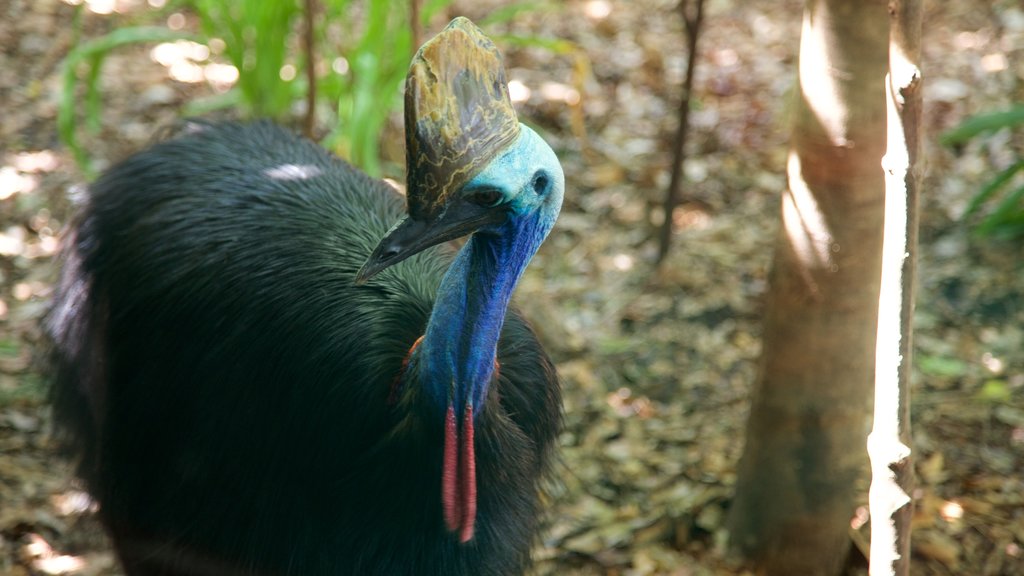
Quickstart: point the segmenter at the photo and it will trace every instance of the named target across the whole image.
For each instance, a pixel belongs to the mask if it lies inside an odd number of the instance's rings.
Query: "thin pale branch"
[[[703,20],[704,0],[696,0],[691,4],[690,0],[680,0],[680,12],[684,19],[688,48],[688,56],[684,84],[678,114],[679,121],[673,143],[673,152],[671,178],[664,200],[664,221],[660,230],[659,241],[659,250],[656,262],[659,266],[663,262],[670,249],[673,223],[673,213],[680,200],[680,190],[683,174],[683,168],[687,138],[689,130],[689,114],[693,82],[696,65],[698,42]]]
[[[304,126],[304,133],[309,139],[314,139],[316,104],[316,91],[317,87],[316,78],[315,47],[315,22],[316,0],[305,0],[304,7],[304,26],[303,39],[306,58],[307,92],[306,97],[307,107]]]
[[[421,19],[420,0],[410,0],[410,23],[412,35],[412,44],[413,56],[421,43]]]

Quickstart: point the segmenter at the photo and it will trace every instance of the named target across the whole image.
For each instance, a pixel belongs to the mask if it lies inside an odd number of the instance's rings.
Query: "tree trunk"
[[[782,224],[776,242],[764,323],[761,370],[753,392],[745,449],[738,468],[737,491],[728,522],[731,547],[771,575],[837,575],[849,550],[849,522],[855,507],[856,483],[866,469],[864,440],[869,422],[881,254],[884,181],[880,164],[885,148],[885,100],[883,84],[887,66],[888,17],[885,0],[808,0],[805,7],[799,62],[799,82],[788,165],[789,186],[782,199]]]
[[[888,144],[883,164],[886,180],[885,223],[876,353],[874,425],[868,443],[872,472],[870,493],[871,531],[870,575],[875,576],[905,576],[909,575],[912,496],[914,482],[910,426],[910,376],[912,357],[915,268],[917,250],[920,129],[922,80],[919,68],[922,7],[920,0],[890,0],[890,12],[892,16],[889,74],[885,83],[888,112]]]

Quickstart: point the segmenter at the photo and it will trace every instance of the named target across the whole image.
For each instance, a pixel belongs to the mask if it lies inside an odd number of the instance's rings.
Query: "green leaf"
[[[21,352],[21,344],[18,340],[12,339],[4,339],[0,341],[0,357],[9,357],[7,358],[17,357]]]
[[[1012,391],[1006,381],[999,379],[990,379],[985,382],[982,387],[975,395],[979,400],[996,403],[1005,402],[1009,400],[1012,395]]]
[[[189,101],[184,105],[183,112],[185,116],[198,116],[221,110],[232,108],[241,105],[242,99],[241,91],[236,86],[224,93],[199,98]]]
[[[418,25],[427,25],[433,17],[443,9],[447,7],[451,2],[451,0],[427,0],[427,1],[420,10],[421,21]]]
[[[958,377],[964,375],[967,371],[969,365],[965,362],[959,359],[946,357],[918,355],[917,360],[918,367],[923,373],[934,376],[947,377]]]
[[[977,232],[981,234],[988,234],[1001,233],[1012,236],[1024,233],[1024,185],[1009,194],[1003,199],[992,213],[977,227]]]
[[[491,11],[488,15],[477,23],[482,29],[486,29],[491,26],[512,21],[518,16],[524,13],[554,9],[542,2],[518,2],[510,5],[500,7]]]
[[[1004,128],[1024,124],[1024,103],[1003,111],[981,114],[969,118],[953,129],[943,134],[940,138],[940,142],[945,145],[950,145],[962,143],[982,133],[995,131]]]
[[[597,348],[602,354],[611,355],[625,353],[634,351],[637,347],[636,339],[624,337],[609,336],[601,339],[597,342]]]
[[[1013,178],[1017,172],[1024,170],[1024,159],[1019,161],[1005,169],[985,185],[972,199],[963,217],[968,217],[974,213],[996,192]]]
[[[99,73],[105,58],[112,50],[125,45],[144,43],[169,42],[184,39],[197,39],[194,34],[169,30],[161,27],[139,26],[118,29],[104,36],[80,44],[70,51],[63,63],[62,90],[58,107],[57,122],[59,136],[75,157],[76,162],[87,176],[94,176],[90,157],[77,141],[76,126],[76,117],[77,91],[79,67],[86,66],[86,92],[87,124],[95,128],[99,122],[98,118],[100,105],[99,92]]]
[[[557,54],[571,54],[577,52],[579,49],[575,43],[567,40],[554,38],[545,38],[534,36],[508,35],[496,35],[492,37],[501,43],[516,46],[541,48]]]
[[[222,0],[193,0],[192,4],[200,16],[203,29],[209,36],[221,38],[225,44],[224,54],[240,72],[236,87],[240,93],[240,104],[248,115],[263,117],[281,118],[289,112],[292,103],[294,83],[280,78],[280,71],[288,59],[288,50],[293,32],[292,22],[300,9],[296,0],[243,0],[227,3]],[[301,70],[295,70],[298,77]]]

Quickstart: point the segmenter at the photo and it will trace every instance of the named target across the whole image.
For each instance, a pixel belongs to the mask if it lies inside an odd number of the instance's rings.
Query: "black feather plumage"
[[[269,123],[212,125],[193,122],[185,131],[116,165],[94,183],[63,248],[64,266],[46,326],[54,345],[54,407],[60,435],[78,458],[78,471],[92,493],[130,575],[211,574],[507,575],[525,571],[539,513],[539,490],[560,424],[560,395],[554,368],[524,319],[510,309],[498,348],[501,375],[492,384],[475,430],[479,497],[476,536],[462,545],[445,531],[439,499],[443,434],[436,415],[425,407],[410,373],[397,403],[388,400],[412,343],[423,334],[441,277],[451,259],[451,250],[435,247],[387,271],[365,286],[353,286],[353,277],[377,242],[404,213],[401,196],[313,144]]]

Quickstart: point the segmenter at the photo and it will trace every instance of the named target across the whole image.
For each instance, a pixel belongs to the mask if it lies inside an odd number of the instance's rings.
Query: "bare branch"
[[[304,126],[304,134],[311,139],[315,139],[316,86],[315,37],[315,22],[316,0],[304,0],[304,23],[303,40],[306,59],[307,91],[306,97],[307,107]]]
[[[679,122],[673,142],[673,153],[671,179],[664,199],[664,221],[660,232],[657,265],[663,262],[670,248],[673,222],[672,215],[679,201],[687,137],[689,129],[689,113],[696,62],[699,36],[703,19],[704,0],[696,0],[692,9],[690,0],[680,0],[680,12],[683,17],[686,31],[688,47],[688,59],[683,89],[678,114]]]

